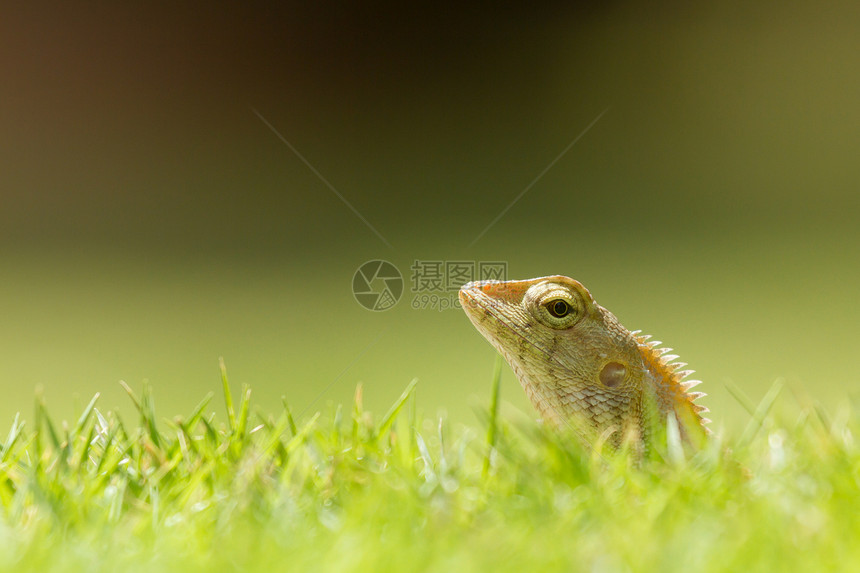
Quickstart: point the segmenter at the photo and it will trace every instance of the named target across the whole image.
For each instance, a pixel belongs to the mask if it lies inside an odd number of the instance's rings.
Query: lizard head
[[[599,432],[614,424],[619,431],[629,423],[638,424],[643,392],[648,374],[636,336],[625,329],[609,311],[596,303],[587,289],[576,280],[563,276],[551,276],[519,281],[479,281],[466,284],[460,290],[459,297],[464,311],[481,334],[503,355],[514,371],[534,406],[544,418],[557,424],[576,419]]]

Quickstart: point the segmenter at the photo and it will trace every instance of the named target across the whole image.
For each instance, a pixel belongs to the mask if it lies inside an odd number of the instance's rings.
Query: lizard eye
[[[541,303],[536,318],[543,323],[552,328],[562,330],[570,327],[577,322],[581,314],[582,308],[576,304],[579,300],[566,298],[559,298],[552,296]]]
[[[570,305],[565,301],[560,299],[556,299],[556,300],[548,302],[545,306],[551,315],[556,318],[563,318],[569,314],[572,310]]]
[[[557,330],[566,330],[578,322],[584,315],[587,309],[585,302],[579,292],[567,285],[548,282],[549,283],[540,283],[531,287],[524,297],[524,304],[536,321],[547,327]]]

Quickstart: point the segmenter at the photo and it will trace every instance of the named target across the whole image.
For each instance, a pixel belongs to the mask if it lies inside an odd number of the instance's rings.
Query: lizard
[[[459,297],[462,308],[475,327],[501,354],[511,367],[533,405],[543,419],[555,426],[571,426],[579,433],[588,432],[591,438],[603,435],[611,445],[619,446],[625,436],[632,436],[636,444],[647,444],[651,430],[656,422],[666,424],[673,415],[682,438],[689,443],[695,434],[706,435],[708,419],[701,417],[707,408],[694,402],[705,393],[690,390],[701,382],[686,378],[695,371],[683,369],[686,363],[674,361],[679,357],[640,331],[628,331],[610,311],[596,303],[592,295],[580,282],[566,276],[556,275],[523,280],[500,281],[492,280],[469,282],[460,288]],[[652,411],[660,418],[647,418]]]

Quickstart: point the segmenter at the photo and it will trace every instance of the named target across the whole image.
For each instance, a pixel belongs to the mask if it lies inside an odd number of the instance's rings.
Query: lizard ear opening
[[[627,368],[622,364],[618,362],[609,362],[601,369],[599,376],[600,382],[605,386],[611,388],[618,386],[623,382],[627,374]]]

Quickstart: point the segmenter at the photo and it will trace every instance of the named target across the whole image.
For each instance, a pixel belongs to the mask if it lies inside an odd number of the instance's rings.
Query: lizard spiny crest
[[[576,280],[558,275],[525,280],[471,282],[461,288],[459,295],[462,306],[468,317],[483,336],[501,353],[512,368],[532,403],[544,419],[557,425],[575,424],[600,434],[616,429],[614,442],[619,443],[621,435],[633,430],[647,443],[650,426],[645,419],[649,411],[656,412],[663,423],[673,415],[685,438],[691,429],[703,431],[708,420],[700,416],[708,408],[694,403],[703,393],[690,391],[699,381],[685,379],[694,371],[681,369],[687,364],[674,361],[679,357],[638,331],[630,332],[620,324],[613,314],[595,302],[588,290]]]

